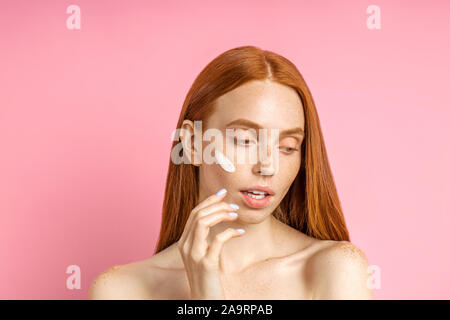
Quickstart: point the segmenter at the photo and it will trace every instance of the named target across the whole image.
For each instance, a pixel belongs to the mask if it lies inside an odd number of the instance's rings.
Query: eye
[[[254,144],[254,141],[247,138],[242,139],[236,138],[235,139],[236,143],[239,145],[243,145],[245,146]]]
[[[288,149],[287,152],[289,153],[293,153],[295,151],[299,151],[299,149],[288,147],[281,147],[281,149]]]

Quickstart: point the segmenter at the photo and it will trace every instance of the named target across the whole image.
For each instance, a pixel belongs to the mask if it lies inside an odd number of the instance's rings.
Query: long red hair
[[[287,59],[275,53],[252,46],[241,46],[222,53],[208,64],[196,78],[185,98],[176,128],[181,128],[183,120],[188,119],[192,121],[199,120],[206,121],[213,109],[214,103],[217,98],[251,80],[262,80],[269,79],[297,90],[303,104],[305,120],[305,136],[301,149],[302,160],[300,169],[287,194],[273,213],[274,217],[309,236],[324,240],[350,240],[327,155],[316,107],[309,89],[295,65]],[[191,210],[198,204],[198,167],[191,164],[175,164],[169,161],[163,206],[161,227],[155,254],[179,240]],[[173,141],[172,148],[180,141]]]

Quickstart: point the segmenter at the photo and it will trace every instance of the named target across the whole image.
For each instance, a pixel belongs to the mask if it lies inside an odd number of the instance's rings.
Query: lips
[[[240,190],[240,193],[244,201],[249,207],[254,208],[264,208],[270,201],[273,197],[274,193],[269,187],[261,186],[255,186]]]
[[[272,196],[275,194],[271,188],[266,186],[262,186],[256,185],[258,186],[254,186],[247,188],[239,190],[242,191],[240,192],[245,191],[247,192],[254,191],[264,192],[264,193],[269,195]]]

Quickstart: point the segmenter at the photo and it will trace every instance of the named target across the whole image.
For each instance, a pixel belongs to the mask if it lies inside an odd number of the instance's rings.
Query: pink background
[[[208,62],[224,51],[242,45],[253,45],[282,54],[295,63],[307,81],[317,105],[329,157],[353,243],[365,251],[370,263],[381,267],[381,289],[373,291],[377,299],[450,299],[450,199],[450,96],[449,92],[450,20],[450,1],[206,1],[2,1],[0,8],[0,299],[85,299],[94,276],[111,266],[148,258],[152,255],[160,227],[162,202],[170,149],[170,139],[185,96],[195,77]],[[66,289],[66,268],[73,263],[81,268],[81,290]],[[368,30],[366,8],[373,3],[381,7],[381,30]],[[68,30],[66,7],[76,3],[81,9],[81,30]]]

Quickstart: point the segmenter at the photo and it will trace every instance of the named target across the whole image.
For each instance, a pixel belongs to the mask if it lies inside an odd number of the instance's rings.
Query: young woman
[[[368,285],[367,260],[363,252],[351,243],[328,160],[318,116],[312,96],[302,76],[293,63],[278,54],[251,46],[243,46],[226,51],[209,63],[197,77],[187,95],[177,125],[180,141],[174,141],[172,147],[181,144],[183,162],[170,161],[165,189],[161,230],[155,253],[148,259],[112,267],[97,276],[89,291],[89,299],[372,299],[372,293]],[[237,161],[236,153],[225,151],[228,168],[218,163],[195,162],[195,155],[213,143],[202,137],[203,132],[211,127],[223,133],[223,142],[227,141],[226,130],[233,130],[232,143],[237,154],[262,144],[255,132],[260,129],[278,129],[279,135],[270,135],[263,148],[268,153],[266,158],[258,157],[255,163]],[[200,121],[202,125],[202,133],[194,124]],[[218,157],[215,149],[211,154]],[[201,144],[194,144],[200,138]]]

